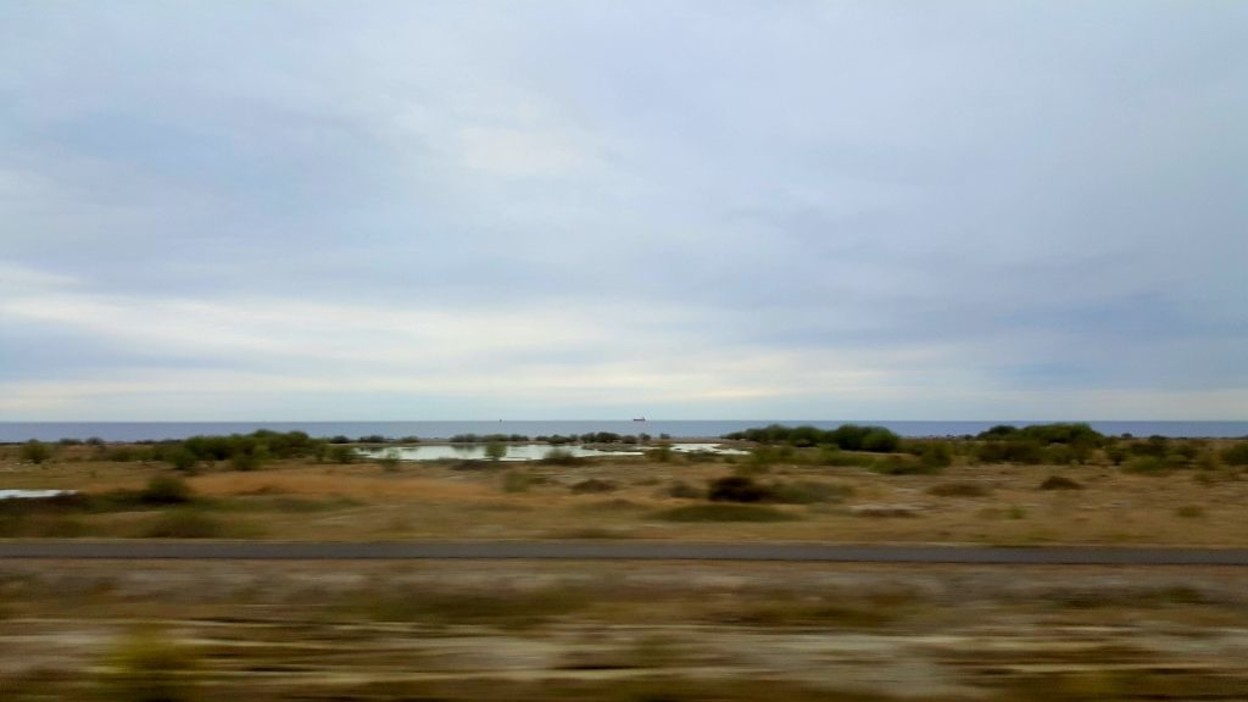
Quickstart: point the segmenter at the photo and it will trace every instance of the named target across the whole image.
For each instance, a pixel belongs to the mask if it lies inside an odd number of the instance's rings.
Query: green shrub
[[[179,447],[166,454],[162,459],[166,461],[176,470],[189,473],[195,471],[198,463],[197,457],[190,451],[183,447]]]
[[[854,467],[869,468],[876,464],[877,457],[860,453],[845,452],[834,446],[821,446],[816,460],[820,465],[832,467]]]
[[[583,461],[574,455],[571,451],[565,449],[553,448],[545,453],[540,463],[548,465],[570,466],[579,464]]]
[[[354,448],[348,445],[335,443],[328,450],[326,455],[329,461],[340,464],[350,464],[355,462],[358,457],[358,455]]]
[[[1154,436],[1144,441],[1136,441],[1129,444],[1128,449],[1129,453],[1134,456],[1144,456],[1161,458],[1166,456],[1169,450],[1168,440],[1164,437],[1158,436]]]
[[[1127,461],[1122,465],[1121,470],[1128,473],[1147,475],[1158,475],[1169,473],[1173,467],[1168,461],[1161,457],[1151,456],[1138,456]]]
[[[1105,450],[1105,454],[1112,464],[1116,466],[1120,465],[1127,459],[1129,454],[1127,448],[1119,444],[1109,446]]]
[[[492,462],[497,462],[505,458],[508,452],[508,446],[500,440],[491,440],[486,443],[484,450],[485,457]]]
[[[952,465],[954,452],[952,444],[948,441],[939,440],[906,441],[903,446],[905,452],[918,457],[923,464],[933,468],[944,468]]]
[[[257,470],[261,467],[263,459],[261,453],[244,452],[240,452],[233,455],[229,458],[230,465],[233,470],[247,472]]]
[[[720,478],[711,482],[708,489],[707,496],[711,501],[722,502],[754,503],[768,501],[774,496],[769,487],[756,483],[752,478],[734,475]]]
[[[662,511],[654,514],[655,518],[667,521],[680,522],[777,522],[799,520],[797,516],[769,507],[739,504],[701,504],[684,506]]]
[[[149,505],[170,505],[183,504],[193,500],[193,491],[189,485],[179,477],[166,475],[160,475],[152,478],[138,496],[139,502]]]
[[[1240,441],[1235,444],[1222,450],[1220,454],[1222,460],[1225,464],[1235,466],[1248,466],[1248,441]]]
[[[31,439],[20,446],[19,456],[21,460],[39,465],[51,459],[53,452],[51,446],[35,439]]]
[[[673,450],[670,444],[665,443],[661,443],[654,448],[645,452],[645,457],[652,462],[663,463],[667,463],[671,461],[673,457]]]
[[[765,427],[754,428],[728,434],[721,438],[733,440],[747,440],[765,444],[778,443],[786,443],[793,446],[804,447],[819,445],[833,445],[846,450],[859,450],[873,452],[891,452],[897,450],[902,440],[897,434],[886,428],[878,426],[864,426],[852,424],[845,424],[829,431],[823,431],[808,425],[789,427],[777,424],[773,424]]]
[[[987,441],[977,446],[975,452],[977,460],[982,463],[1012,463],[1028,465],[1034,465],[1042,463],[1046,457],[1044,447],[1037,441],[1025,439],[1003,441]]]

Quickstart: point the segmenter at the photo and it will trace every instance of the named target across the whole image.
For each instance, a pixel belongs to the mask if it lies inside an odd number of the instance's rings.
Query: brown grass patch
[[[302,470],[298,471],[276,471],[217,473],[191,478],[190,483],[199,495],[219,497],[264,494],[278,494],[307,496],[342,497],[367,501],[462,501],[479,500],[497,496],[494,491],[478,484],[449,482],[444,480],[390,475],[381,476],[338,474]]]

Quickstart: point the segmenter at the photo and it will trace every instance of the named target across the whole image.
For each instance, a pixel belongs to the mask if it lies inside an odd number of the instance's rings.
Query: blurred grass
[[[689,505],[661,511],[654,514],[654,518],[674,522],[775,522],[796,521],[801,517],[770,507],[748,505],[716,503]]]

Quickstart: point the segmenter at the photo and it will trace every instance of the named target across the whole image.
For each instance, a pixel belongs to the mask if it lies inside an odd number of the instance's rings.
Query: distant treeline
[[[898,450],[902,441],[899,435],[885,427],[845,424],[831,430],[824,430],[808,425],[792,427],[776,424],[772,424],[765,427],[748,429],[724,435],[722,438],[732,440],[744,440],[770,444],[776,443],[787,444],[797,447],[834,446],[843,450],[888,453]]]
[[[313,438],[303,431],[280,432],[262,429],[248,434],[213,435],[199,435],[180,440],[149,441],[132,444],[108,444],[99,440],[89,439],[85,441],[65,440],[58,442],[59,446],[86,445],[95,447],[98,457],[103,460],[123,462],[138,461],[163,461],[180,470],[190,471],[202,464],[226,462],[235,470],[256,470],[265,462],[272,459],[311,458],[346,463],[354,461],[355,453],[351,447],[331,445],[331,440]],[[48,446],[32,440],[22,446],[22,458],[38,463],[51,458],[52,452]]]

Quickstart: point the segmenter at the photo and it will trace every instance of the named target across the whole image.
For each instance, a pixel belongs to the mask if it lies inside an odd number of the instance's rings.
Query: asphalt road
[[[1131,566],[1174,565],[1211,566],[1248,566],[1248,549],[1215,549],[1060,547],[858,546],[800,543],[739,543],[735,544],[601,541],[587,542],[561,541],[532,542],[506,541],[409,542],[346,543],[342,542],[200,541],[155,541],[13,540],[0,542],[0,559],[173,559],[302,560],[445,559],[630,560],[767,561],[850,563],[1068,565],[1114,565]]]

